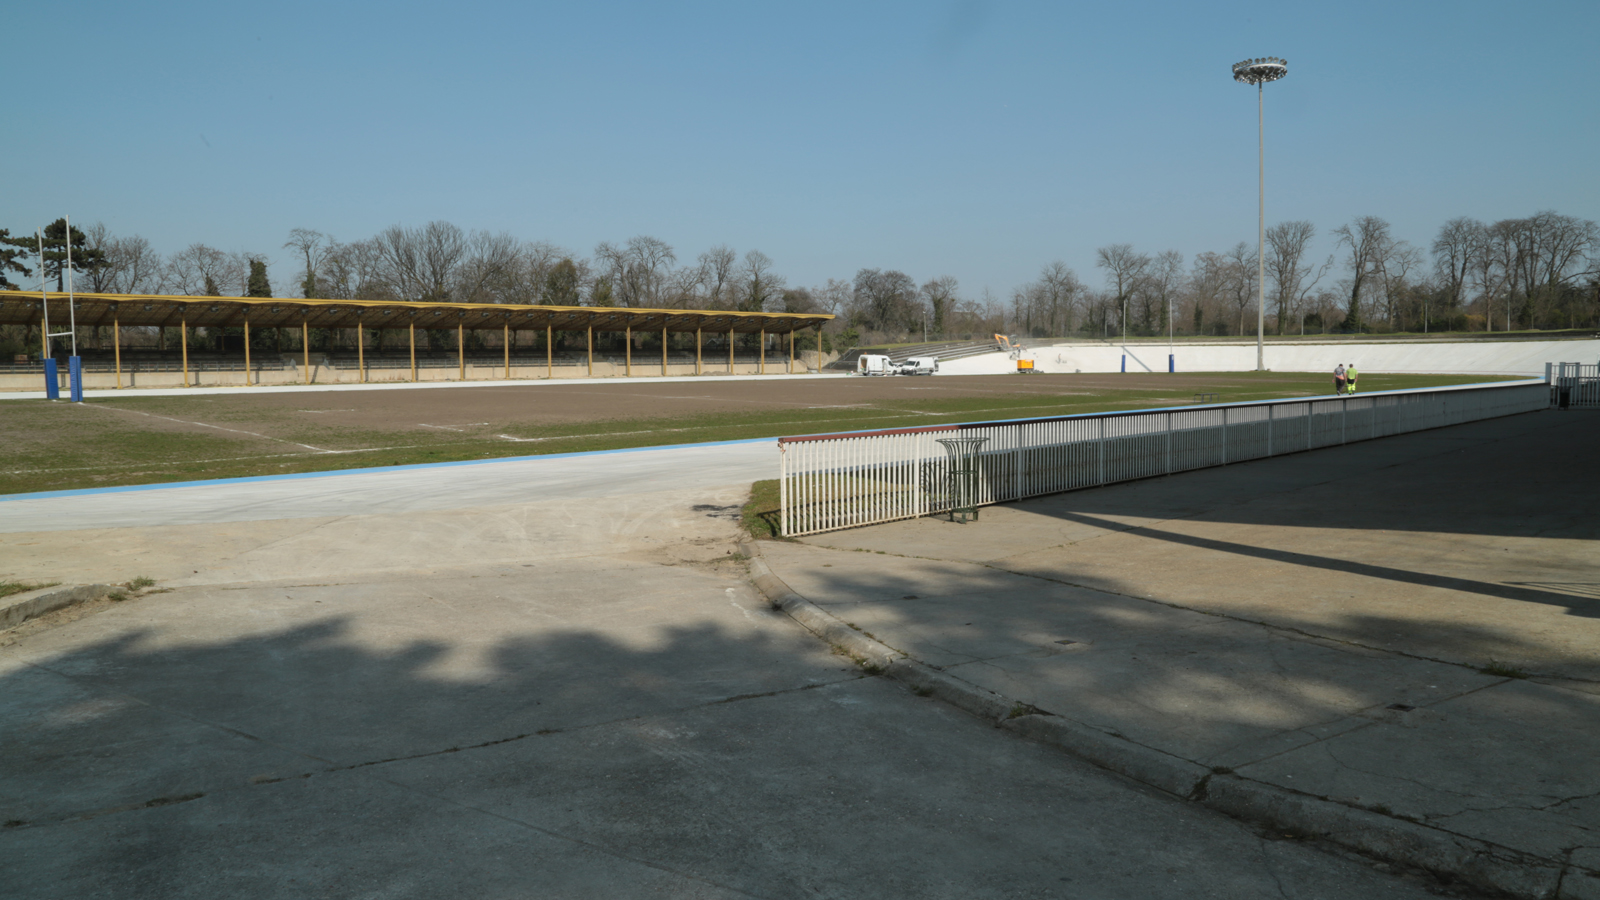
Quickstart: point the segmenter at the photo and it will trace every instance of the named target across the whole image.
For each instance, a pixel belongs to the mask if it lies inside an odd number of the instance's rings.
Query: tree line
[[[353,299],[834,313],[825,341],[839,349],[867,341],[982,338],[997,331],[1040,338],[1250,334],[1254,329],[1259,249],[1247,242],[1187,258],[1179,251],[1142,252],[1129,243],[1108,244],[1095,252],[1102,285],[1094,288],[1060,260],[1043,266],[1038,276],[1002,299],[986,289],[972,297],[950,275],[919,281],[899,270],[863,268],[850,280],[830,279],[816,286],[791,285],[766,253],[720,245],[682,261],[669,243],[648,235],[599,244],[590,255],[500,232],[468,231],[440,220],[418,227],[393,226],[365,240],[343,242],[311,229],[293,229],[281,248],[292,254],[297,283],[290,294],[311,299]],[[1594,222],[1545,210],[1529,217],[1486,223],[1463,216],[1446,222],[1426,248],[1398,239],[1384,219],[1366,215],[1332,230],[1336,251],[1323,259],[1311,255],[1316,226],[1306,221],[1280,222],[1267,229],[1264,251],[1267,328],[1274,333],[1504,330],[1600,326],[1600,230]],[[0,287],[63,287],[69,244],[75,287],[84,292],[273,297],[264,253],[224,251],[199,242],[165,256],[142,237],[113,235],[102,223],[70,228],[59,219],[36,236],[0,230]],[[6,352],[26,353],[38,347],[36,330],[10,326],[0,338]]]
[[[1045,266],[1037,279],[1013,291],[1009,321],[1018,332],[1036,335],[1132,336],[1252,334],[1261,273],[1265,276],[1265,327],[1273,334],[1466,331],[1586,328],[1600,326],[1600,228],[1593,222],[1545,210],[1529,217],[1486,223],[1463,216],[1447,221],[1425,249],[1395,237],[1387,220],[1367,215],[1332,230],[1336,251],[1320,260],[1310,253],[1317,228],[1307,220],[1277,223],[1266,231],[1264,261],[1255,246],[1241,241],[1225,252],[1204,251],[1188,261],[1177,250],[1146,254],[1125,243],[1098,248],[1095,259],[1106,285],[1096,291],[1060,262]]]

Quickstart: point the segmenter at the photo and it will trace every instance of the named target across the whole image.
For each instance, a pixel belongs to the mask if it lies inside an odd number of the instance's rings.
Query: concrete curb
[[[850,626],[798,594],[770,570],[754,542],[741,542],[740,551],[749,559],[753,583],[774,606],[869,669],[898,679],[922,694],[932,696],[1029,739],[1051,744],[1099,767],[1246,822],[1296,834],[1319,838],[1368,856],[1426,870],[1443,879],[1530,900],[1600,900],[1600,873],[1561,859],[1544,858],[1411,821],[1210,769],[1126,738],[1028,706],[966,682],[923,663]]]
[[[98,584],[72,586],[56,586],[22,593],[0,600],[0,629],[13,627],[28,620],[71,605],[91,601],[107,595],[116,589],[114,585]]]

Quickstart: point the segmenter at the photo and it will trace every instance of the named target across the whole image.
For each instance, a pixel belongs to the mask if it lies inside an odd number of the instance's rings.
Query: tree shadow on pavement
[[[432,639],[395,641],[336,614],[278,631],[210,641],[185,638],[181,621],[51,651],[13,646],[0,669],[0,792],[4,807],[0,852],[9,897],[437,896],[1041,896],[1060,891],[1123,896],[1339,897],[1356,884],[1369,897],[1425,896],[1417,887],[1290,842],[1264,841],[1228,819],[1123,784],[1046,747],[1022,741],[859,669],[774,613],[758,635],[713,625],[661,628],[647,640],[580,629],[508,635],[471,654],[446,631]]]

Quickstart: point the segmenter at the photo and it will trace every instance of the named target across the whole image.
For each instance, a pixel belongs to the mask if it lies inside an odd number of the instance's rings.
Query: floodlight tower
[[[1239,82],[1258,86],[1258,136],[1259,218],[1258,241],[1258,316],[1257,371],[1264,371],[1264,173],[1264,139],[1263,84],[1286,77],[1288,64],[1281,58],[1268,57],[1242,61],[1233,65],[1232,70],[1234,79]]]

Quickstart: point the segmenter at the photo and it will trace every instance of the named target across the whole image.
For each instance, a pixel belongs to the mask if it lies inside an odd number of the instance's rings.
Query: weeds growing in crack
[[[1525,679],[1530,677],[1530,673],[1509,663],[1498,661],[1491,659],[1488,664],[1479,669],[1481,673],[1493,676],[1517,679]]]

